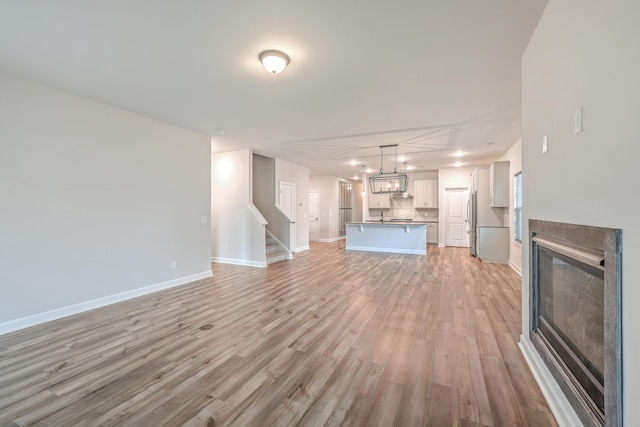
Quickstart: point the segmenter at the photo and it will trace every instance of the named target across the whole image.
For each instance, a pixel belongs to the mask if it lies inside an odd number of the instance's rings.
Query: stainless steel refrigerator
[[[489,167],[480,167],[475,169],[472,178],[472,186],[467,207],[467,215],[469,227],[468,232],[469,236],[470,250],[470,254],[474,256],[478,256],[479,250],[479,243],[477,232],[477,227],[503,227],[503,208],[493,208],[490,206],[489,175]]]
[[[470,254],[477,257],[476,244],[476,236],[477,214],[477,193],[472,191],[469,196],[469,199],[467,205],[467,216],[468,220],[469,228],[467,232],[469,235],[469,245]]]

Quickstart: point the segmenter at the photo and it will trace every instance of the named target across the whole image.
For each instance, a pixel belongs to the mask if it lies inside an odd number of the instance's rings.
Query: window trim
[[[522,245],[522,171],[518,172],[513,175],[513,232],[512,240],[516,243]],[[519,203],[518,205],[518,188],[519,190]]]

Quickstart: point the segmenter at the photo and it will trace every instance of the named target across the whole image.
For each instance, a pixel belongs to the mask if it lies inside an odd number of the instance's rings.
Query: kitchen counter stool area
[[[348,223],[346,226],[346,250],[352,250],[411,254],[426,255],[427,237],[427,223],[403,222],[382,222],[375,223],[365,222],[363,223]]]

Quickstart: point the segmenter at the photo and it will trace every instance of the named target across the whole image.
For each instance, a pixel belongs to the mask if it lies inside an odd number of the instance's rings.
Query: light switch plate
[[[583,111],[582,107],[580,107],[575,111],[574,116],[574,134],[577,134],[583,131]]]
[[[547,153],[548,149],[548,135],[544,135],[543,137],[542,146],[542,152],[543,154]]]

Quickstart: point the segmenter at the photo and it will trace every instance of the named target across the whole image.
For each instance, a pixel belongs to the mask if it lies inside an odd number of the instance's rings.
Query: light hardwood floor
[[[0,336],[0,426],[79,426],[83,425],[154,426],[293,426],[552,426],[557,425],[517,346],[521,328],[521,280],[508,266],[485,264],[469,256],[466,249],[430,247],[427,256],[347,252],[337,243],[321,243],[287,261],[274,264],[265,269],[213,264],[214,277],[13,333]]]

